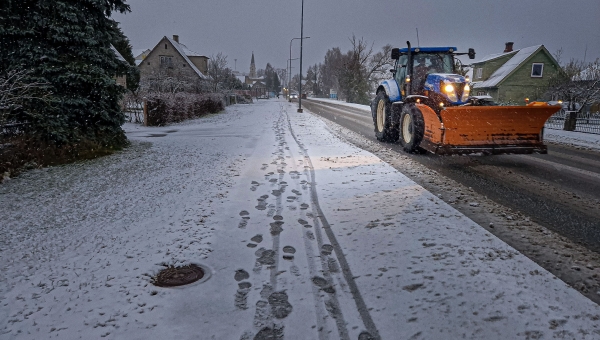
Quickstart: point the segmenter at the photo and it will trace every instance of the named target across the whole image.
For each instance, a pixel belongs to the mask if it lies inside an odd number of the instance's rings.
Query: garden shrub
[[[216,113],[224,110],[225,106],[221,94],[201,94],[185,93],[181,93],[152,93],[147,96],[148,126],[163,126],[169,124],[183,121],[189,119],[197,118],[210,113]]]

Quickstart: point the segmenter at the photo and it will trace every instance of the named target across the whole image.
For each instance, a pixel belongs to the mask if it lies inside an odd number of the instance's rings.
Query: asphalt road
[[[423,155],[407,155],[412,159],[439,173],[464,185],[500,204],[529,216],[533,221],[546,227],[593,251],[600,253],[600,153],[557,144],[548,144],[548,154],[544,155],[451,156]],[[360,109],[309,100],[304,100],[303,105],[309,110],[344,127],[375,141],[372,119],[369,112]],[[382,143],[399,153],[406,155],[399,144],[391,144]]]

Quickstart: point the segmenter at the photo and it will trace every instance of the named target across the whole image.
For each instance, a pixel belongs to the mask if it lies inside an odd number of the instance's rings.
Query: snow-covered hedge
[[[216,94],[170,93],[151,93],[147,98],[148,126],[160,126],[202,116],[209,113],[215,113],[224,110],[225,106],[222,95]]]

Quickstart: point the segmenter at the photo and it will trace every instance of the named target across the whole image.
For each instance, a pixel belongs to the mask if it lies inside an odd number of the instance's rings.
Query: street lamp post
[[[302,61],[303,43],[303,39],[301,39],[300,44],[301,44],[300,49],[300,58],[299,89],[299,106],[297,112],[301,113],[303,112],[301,104],[302,94],[302,80],[301,82],[302,76]],[[305,37],[303,35],[303,10],[304,0],[302,0],[301,19],[301,37]]]
[[[302,39],[307,39],[311,37],[304,37],[302,38],[292,38],[290,41],[290,58],[289,60],[295,60],[298,58],[292,59],[291,56],[291,52],[292,44],[293,40],[297,40],[298,39],[302,41]],[[290,87],[291,81],[291,61],[290,62],[290,66],[288,84],[288,88]],[[291,99],[288,94],[288,98],[291,102]]]

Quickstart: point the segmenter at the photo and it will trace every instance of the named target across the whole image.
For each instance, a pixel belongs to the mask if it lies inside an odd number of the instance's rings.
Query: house
[[[147,50],[141,49],[132,49],[132,53],[134,57],[136,65],[137,66],[139,66],[148,55],[151,51],[150,49],[145,49]]]
[[[487,56],[481,60],[472,64],[473,72],[473,86],[472,95],[488,95],[498,102],[504,102],[523,103],[527,100],[542,100],[549,85],[549,81],[560,72],[560,65],[542,44],[513,51],[513,42],[506,42],[504,52]]]
[[[114,78],[117,84],[122,86],[127,89],[126,75],[115,75]],[[115,54],[118,60],[123,63],[127,64],[129,67],[129,63],[126,60],[111,43],[111,49]]]
[[[180,43],[178,35],[173,35],[173,38],[163,37],[155,47],[150,51],[139,65],[141,80],[146,80],[166,75],[167,76],[194,82],[208,80],[208,57],[202,55],[187,48],[184,44]]]

